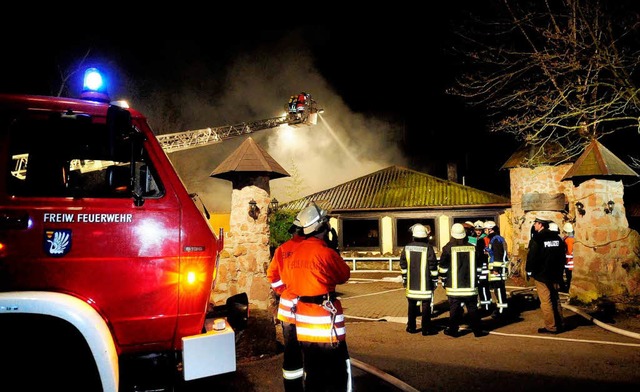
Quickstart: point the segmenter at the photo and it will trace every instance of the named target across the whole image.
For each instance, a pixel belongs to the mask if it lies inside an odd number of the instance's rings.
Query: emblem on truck
[[[45,230],[44,235],[44,239],[43,244],[45,253],[51,256],[57,257],[66,255],[70,251],[71,247],[71,230],[65,229],[58,229],[56,230]]]

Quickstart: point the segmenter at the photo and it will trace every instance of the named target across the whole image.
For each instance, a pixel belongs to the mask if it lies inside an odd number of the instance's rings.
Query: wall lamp
[[[249,202],[249,208],[248,212],[249,216],[255,220],[257,220],[258,216],[259,216],[260,210],[255,200],[253,199],[252,198]]]
[[[613,213],[612,212],[615,205],[614,201],[610,200],[606,203],[605,209],[604,207],[604,212],[607,214]]]
[[[275,198],[273,198],[269,204],[268,209],[268,215],[270,215],[273,213],[277,212],[279,208],[279,203],[277,199]]]
[[[584,208],[584,207],[583,203],[579,202],[576,202],[575,205],[578,213],[582,216],[584,216],[586,212]]]

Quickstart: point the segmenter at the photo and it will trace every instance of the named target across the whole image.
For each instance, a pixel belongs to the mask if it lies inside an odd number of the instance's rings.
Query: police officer
[[[412,241],[404,247],[401,253],[399,262],[403,283],[408,304],[408,317],[406,331],[410,333],[417,333],[416,320],[420,309],[418,303],[421,302],[421,331],[423,336],[436,334],[438,332],[432,328],[431,323],[432,302],[433,292],[437,286],[438,278],[438,261],[434,249],[428,242],[429,229],[421,224],[415,224],[410,229],[413,237]]]
[[[499,233],[499,228],[494,221],[486,221],[484,224],[485,232],[487,236],[485,240],[486,245],[485,252],[488,258],[489,273],[488,276],[488,285],[490,290],[492,290],[496,300],[497,308],[492,314],[493,319],[501,316],[508,307],[506,286],[508,262],[507,245],[505,240]]]
[[[450,228],[451,240],[443,247],[439,265],[439,273],[447,294],[450,306],[449,326],[445,329],[444,333],[449,336],[454,337],[460,336],[459,328],[463,319],[464,311],[463,306],[467,308],[470,326],[476,338],[488,334],[482,330],[481,320],[477,306],[478,293],[477,288],[478,277],[481,272],[481,268],[478,261],[482,255],[482,246],[474,246],[468,242],[467,235],[462,224],[456,223]]]
[[[336,296],[335,289],[337,285],[346,283],[350,277],[350,268],[338,252],[328,246],[325,240],[327,232],[331,230],[326,211],[312,203],[296,215],[295,223],[302,228],[304,238],[283,266],[280,276],[285,287],[282,298],[295,298],[294,306],[290,311],[294,314],[297,337],[302,350],[304,373],[304,391],[350,391],[352,383],[350,359],[346,342],[345,318],[340,300]]]
[[[557,233],[551,232],[548,228],[550,222],[540,218],[536,218],[533,225],[536,232],[529,242],[525,269],[528,277],[532,277],[535,281],[535,285],[540,303],[540,308],[545,326],[538,329],[538,333],[558,334],[563,331],[564,326],[561,305],[559,297],[559,290],[562,284],[566,253],[566,246]]]

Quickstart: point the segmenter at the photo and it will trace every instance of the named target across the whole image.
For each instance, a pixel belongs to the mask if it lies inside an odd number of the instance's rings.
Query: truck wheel
[[[2,351],[5,357],[6,366],[0,371],[0,377],[5,380],[14,379],[21,390],[101,391],[102,387],[96,366],[90,351],[84,339],[72,325],[63,320],[47,316],[26,314],[0,316],[0,336],[11,337],[7,339]]]

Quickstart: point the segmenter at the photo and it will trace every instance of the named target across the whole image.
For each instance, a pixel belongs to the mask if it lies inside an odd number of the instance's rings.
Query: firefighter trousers
[[[297,338],[296,325],[292,323],[285,322],[281,322],[282,327],[284,344],[282,372],[283,376],[283,383],[285,392],[300,392],[304,391],[303,382],[304,376],[302,350]]]
[[[336,346],[328,343],[300,342],[303,354],[305,375],[304,380],[304,392],[352,392],[352,385],[351,366],[346,341],[342,340]]]
[[[411,330],[416,330],[416,320],[419,315],[421,315],[421,321],[422,331],[425,332],[431,329],[431,304],[432,298],[419,300],[415,299],[407,298],[408,304],[408,315],[407,328]],[[421,309],[418,304],[418,300],[422,302]]]

